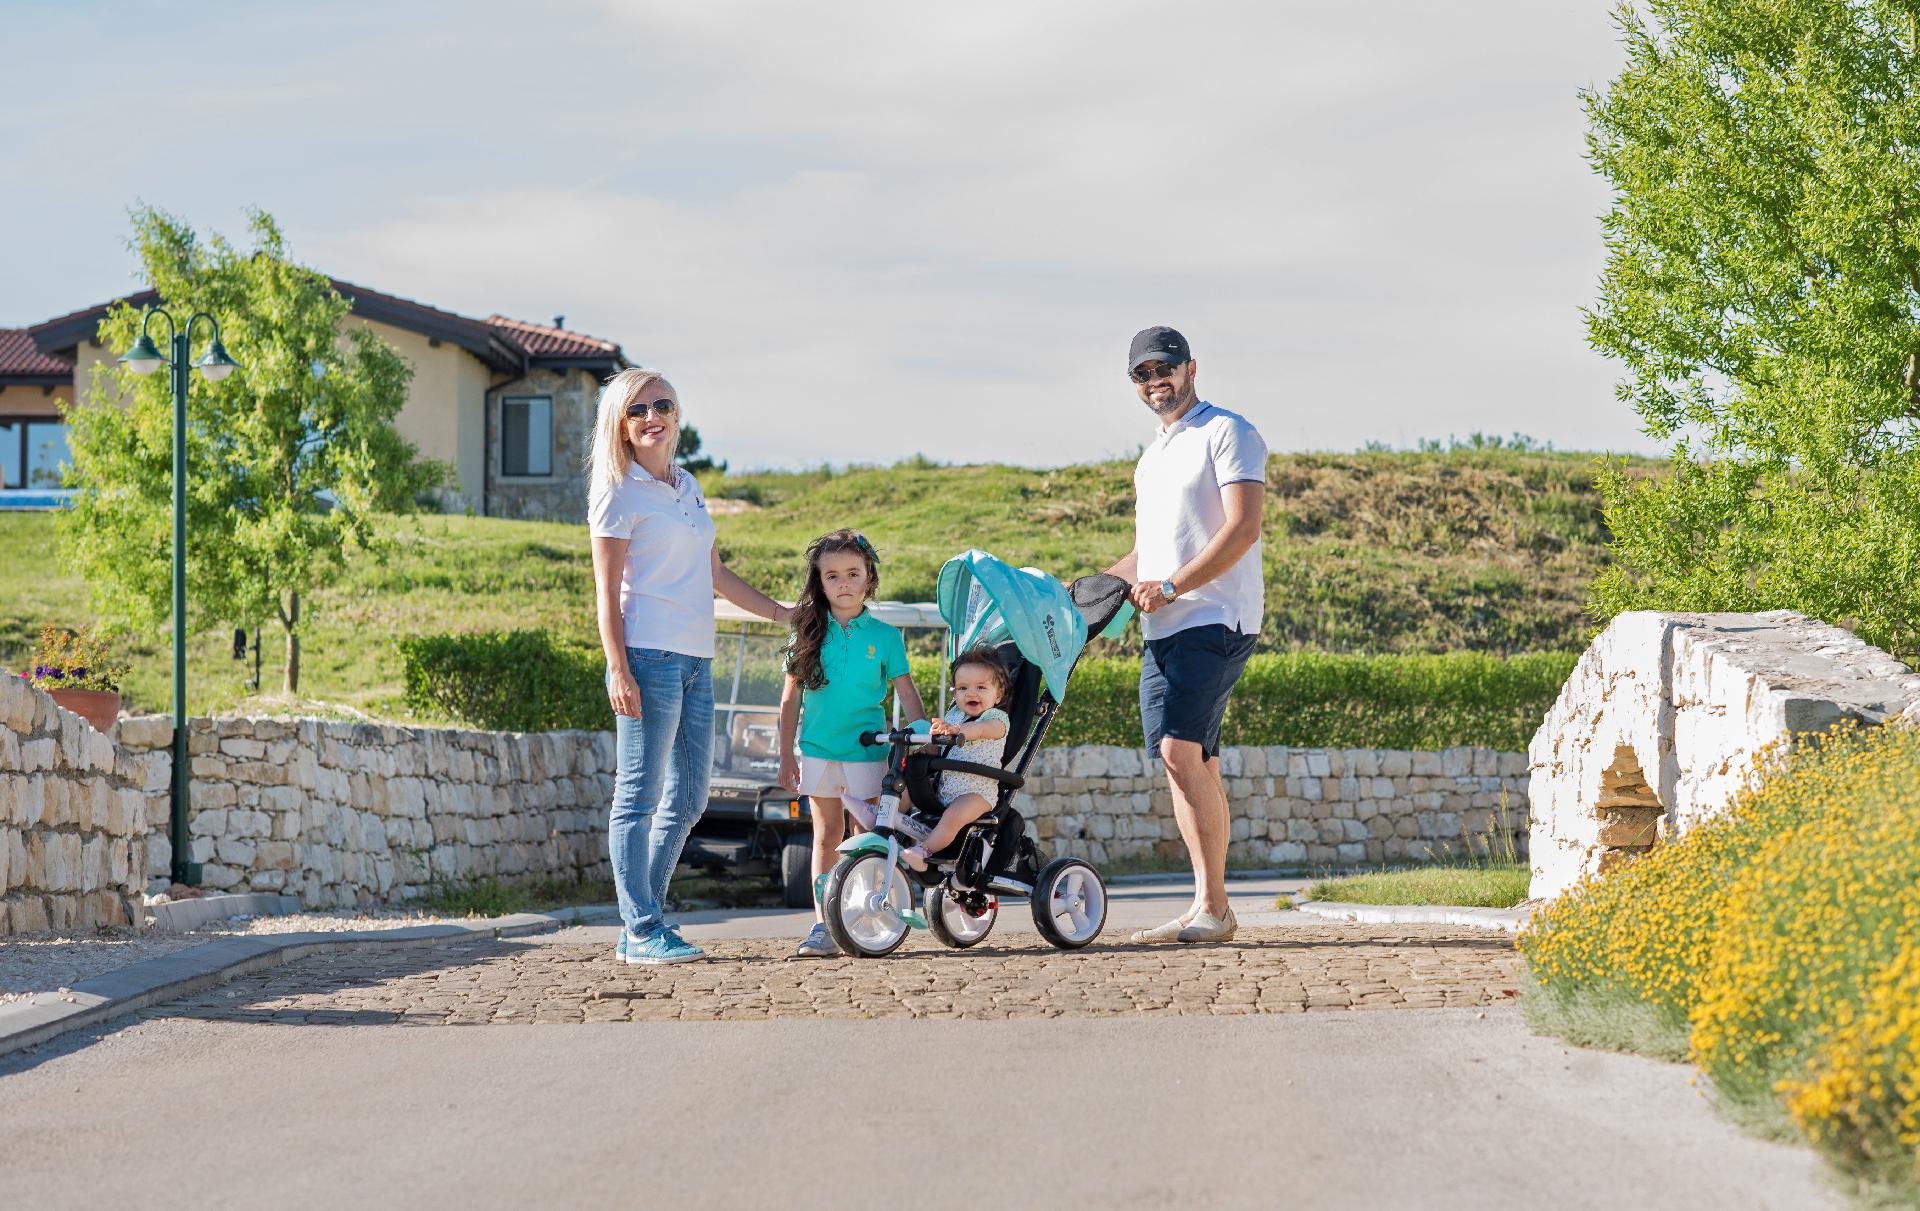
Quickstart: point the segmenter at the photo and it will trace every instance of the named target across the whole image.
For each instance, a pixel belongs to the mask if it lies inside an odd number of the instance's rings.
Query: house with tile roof
[[[332,278],[333,285],[352,305],[344,324],[363,326],[393,345],[414,369],[408,399],[395,421],[398,429],[424,456],[452,464],[459,482],[442,500],[445,508],[490,516],[576,521],[585,519],[585,475],[581,465],[589,447],[597,390],[605,378],[632,364],[617,343],[569,330],[560,316],[549,326],[495,314],[479,320]],[[24,328],[0,328],[0,507],[48,507],[58,503],[67,447],[62,409],[86,398],[94,367],[119,355],[97,342],[98,326],[113,303],[103,303]],[[155,302],[156,293],[148,289],[123,300],[136,308]]]

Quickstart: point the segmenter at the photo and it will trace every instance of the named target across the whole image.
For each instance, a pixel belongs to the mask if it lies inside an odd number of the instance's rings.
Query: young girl
[[[962,653],[952,667],[955,706],[930,727],[931,734],[962,737],[962,743],[952,746],[946,755],[951,759],[1001,767],[1004,742],[1010,727],[1009,717],[999,706],[1011,691],[1010,676],[993,648],[981,646]],[[963,827],[990,811],[999,793],[999,784],[985,775],[942,772],[936,787],[944,813],[924,842],[903,851],[902,858],[916,870],[925,870],[929,857],[950,845]]]
[[[875,617],[865,608],[878,586],[877,555],[863,534],[845,528],[819,538],[809,546],[807,584],[794,607],[779,730],[782,786],[810,796],[813,831],[812,871],[815,881],[832,866],[843,835],[844,814],[851,812],[865,827],[874,822],[873,803],[881,793],[887,749],[861,745],[859,733],[887,729],[884,701],[891,687],[908,723],[925,719],[924,707],[912,683],[902,633]],[[824,957],[838,953],[816,904],[816,923],[794,953],[802,957]],[[797,728],[800,758],[793,758]]]

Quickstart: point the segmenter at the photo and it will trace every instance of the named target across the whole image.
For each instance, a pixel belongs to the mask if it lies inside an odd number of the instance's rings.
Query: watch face
[[[1162,582],[1160,587],[1164,598],[1169,601],[1174,600],[1177,596],[1177,589],[1173,582],[1169,579]]]

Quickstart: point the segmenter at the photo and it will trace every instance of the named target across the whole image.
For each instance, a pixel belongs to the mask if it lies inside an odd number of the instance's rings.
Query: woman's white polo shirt
[[[716,530],[695,477],[677,466],[672,484],[656,479],[634,461],[619,486],[610,490],[596,484],[589,498],[589,523],[592,536],[628,539],[629,545],[621,579],[620,602],[627,647],[659,649],[691,656],[712,658],[715,648],[712,559]]]

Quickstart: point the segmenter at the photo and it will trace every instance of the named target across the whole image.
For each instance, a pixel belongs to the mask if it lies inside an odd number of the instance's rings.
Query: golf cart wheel
[[[1078,858],[1060,858],[1051,863],[1042,871],[1031,898],[1031,906],[1037,929],[1050,944],[1062,949],[1077,949],[1091,943],[1103,929],[1108,906],[1106,890],[1099,874],[1091,865]]]
[[[799,835],[787,839],[781,850],[779,865],[784,907],[791,909],[804,909],[814,907],[813,879],[811,872],[812,847],[809,836]]]
[[[829,933],[843,953],[875,958],[889,954],[904,942],[910,928],[903,915],[912,905],[913,888],[904,871],[894,870],[888,897],[882,902],[878,896],[889,869],[885,856],[870,852],[847,855],[828,874],[822,910]]]
[[[952,948],[969,948],[984,940],[991,931],[997,919],[998,899],[988,896],[985,910],[976,915],[954,897],[944,883],[926,889],[923,906],[931,930],[941,943]]]

